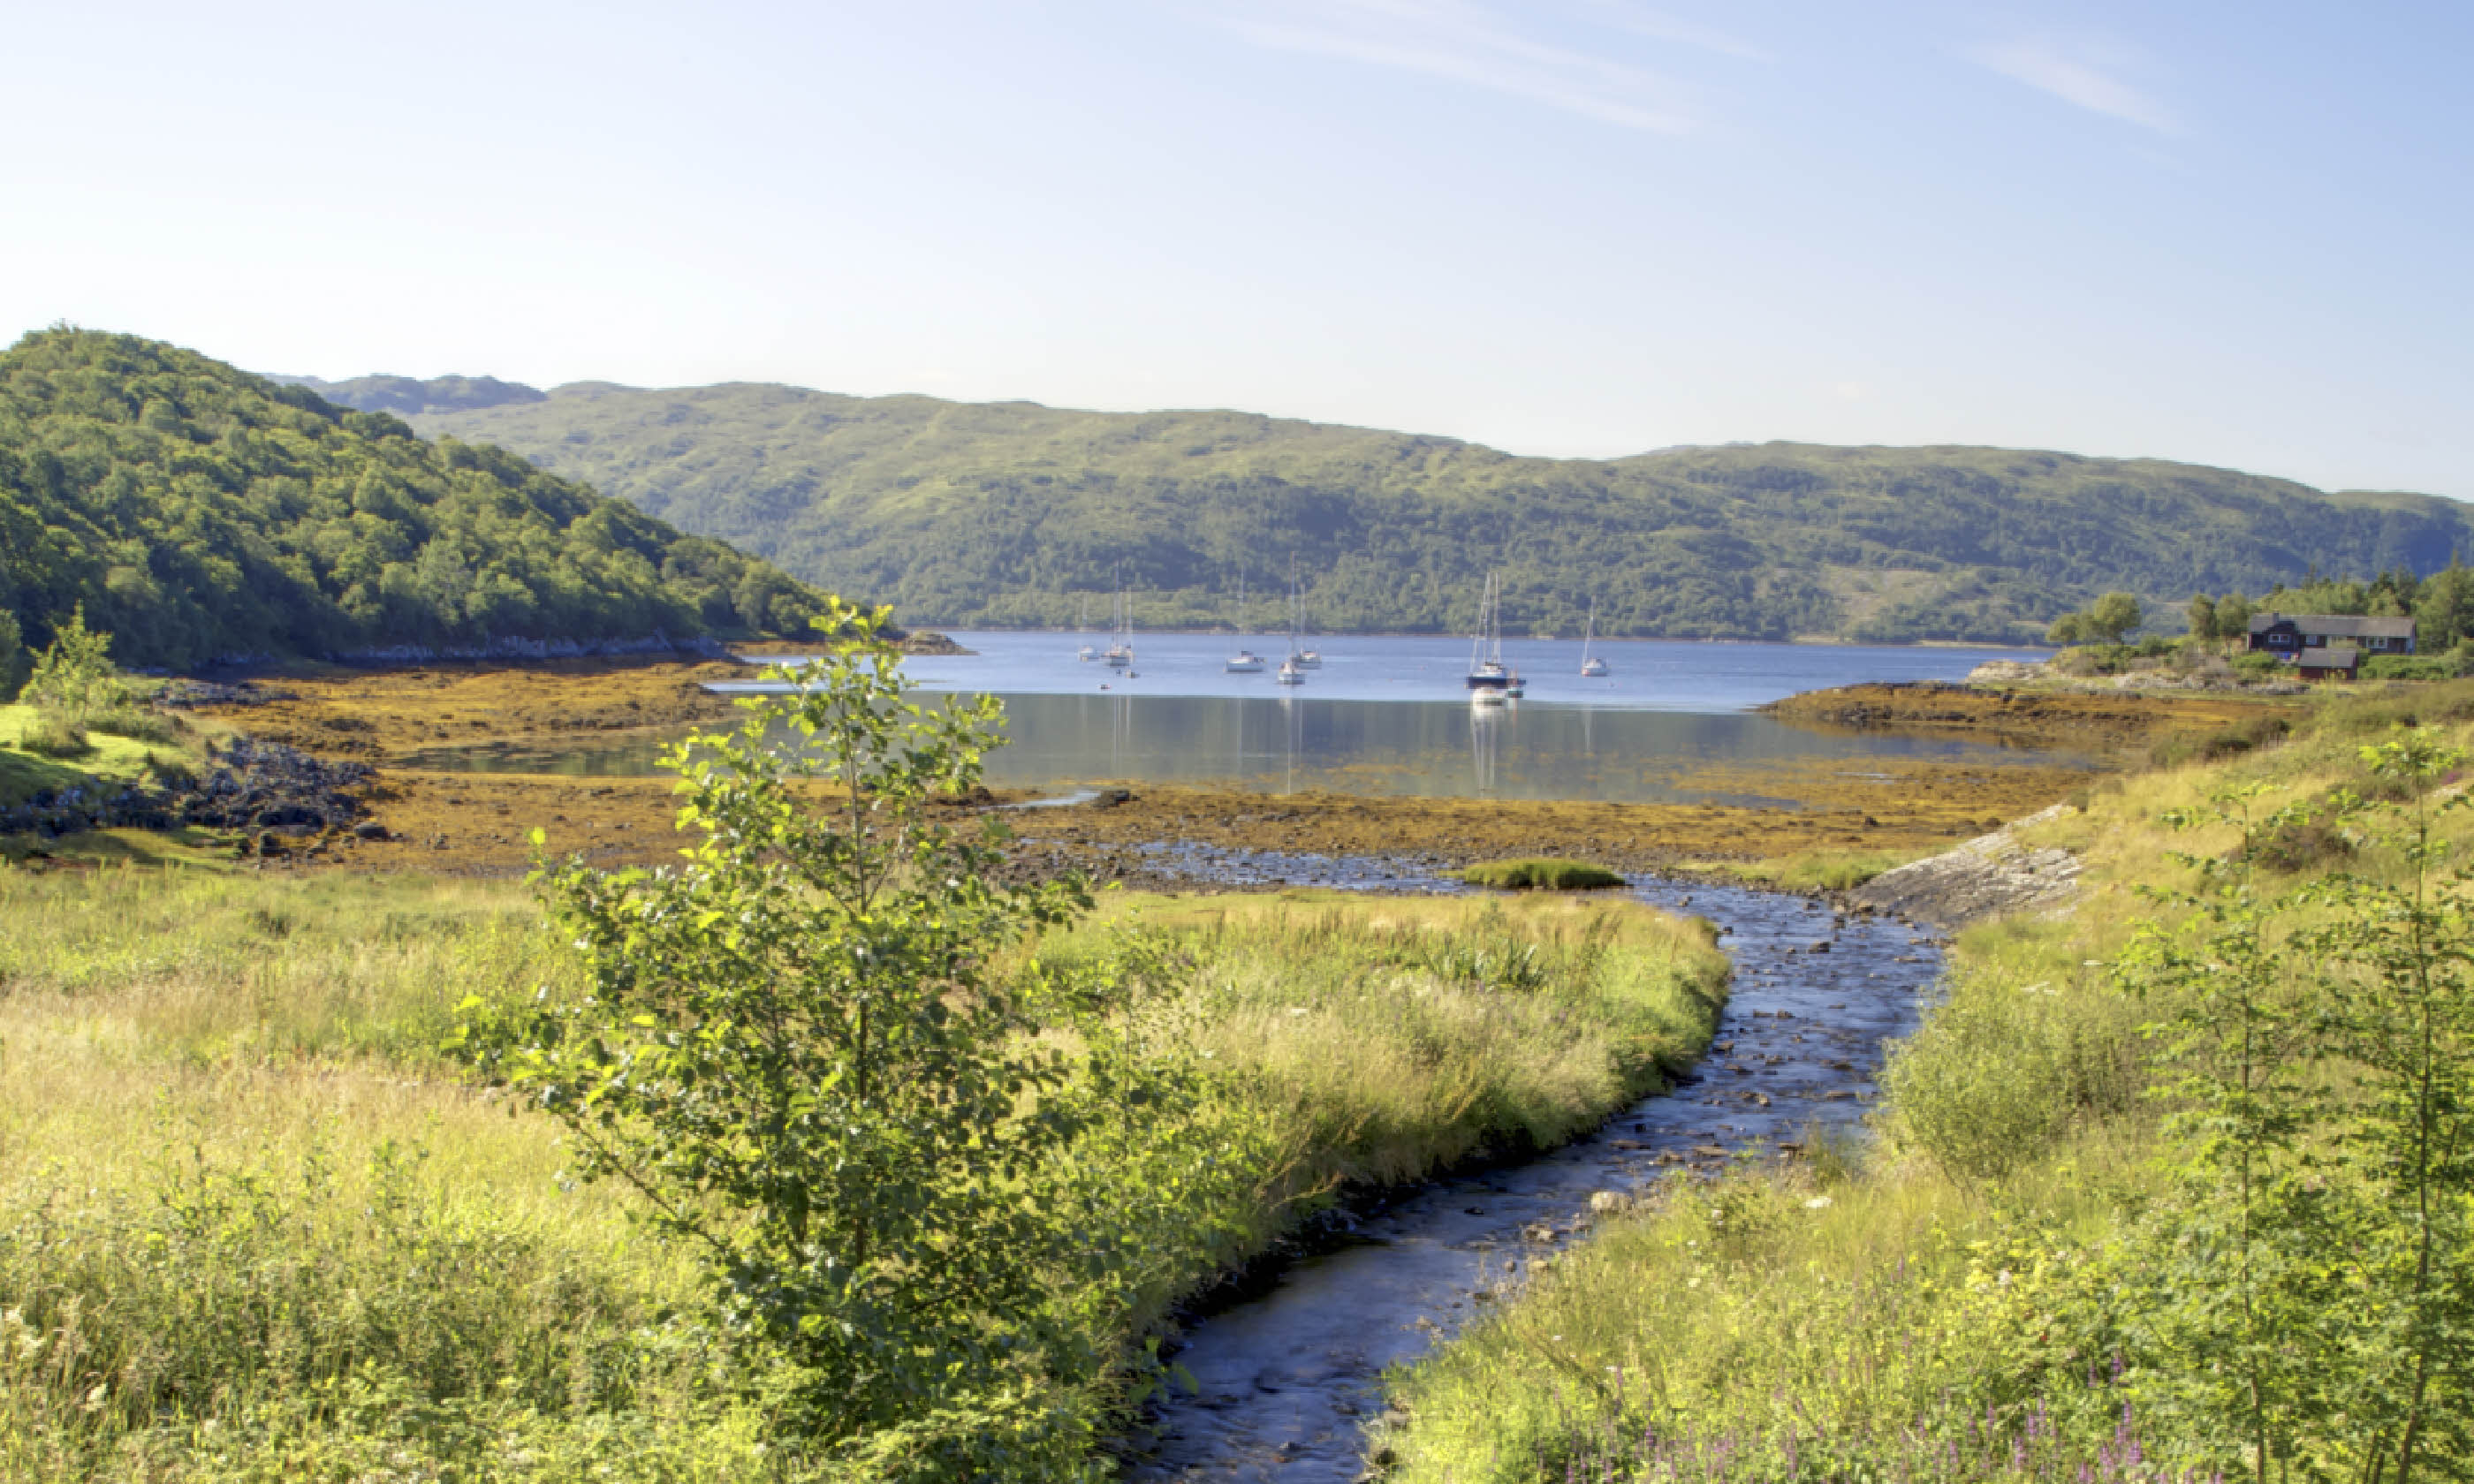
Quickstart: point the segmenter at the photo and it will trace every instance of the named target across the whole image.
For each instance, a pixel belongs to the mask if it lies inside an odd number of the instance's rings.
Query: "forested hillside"
[[[1313,623],[1329,629],[1449,630],[1468,623],[1483,572],[1503,571],[1512,628],[1574,633],[1595,598],[1602,631],[1633,634],[2037,639],[2053,617],[2107,588],[2123,587],[2174,610],[2195,591],[2258,590],[2324,571],[2435,570],[2469,541],[2468,507],[2428,495],[2343,493],[2206,467],[1971,447],[1846,448],[1784,443],[1680,449],[1613,461],[1530,460],[1454,441],[1228,413],[1093,414],[1019,403],[959,404],[917,396],[857,398],[760,383],[656,391],[580,382],[531,399],[471,407],[465,382],[442,377],[413,419],[421,428],[505,446],[684,527],[733,541],[818,585],[886,596],[911,621],[992,625],[1072,622],[1087,594],[1131,586],[1145,624],[1229,622],[1241,575],[1249,579],[1254,624],[1275,624],[1292,562],[1307,585]]]
[[[138,337],[60,328],[30,334],[0,356],[0,610],[14,612],[29,643],[39,645],[82,603],[91,625],[115,635],[113,658],[126,664],[185,666],[230,655],[327,655],[376,647],[473,645],[510,639],[601,641],[803,630],[817,595],[773,567],[491,448],[423,439],[395,416],[333,406],[308,391],[249,374],[200,354]]]

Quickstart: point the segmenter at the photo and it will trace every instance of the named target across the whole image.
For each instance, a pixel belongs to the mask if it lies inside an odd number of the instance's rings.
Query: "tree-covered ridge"
[[[811,589],[709,538],[693,537],[496,448],[423,439],[392,415],[348,410],[187,350],[136,337],[58,327],[29,335],[0,356],[0,610],[17,616],[28,646],[41,646],[83,602],[89,622],[116,635],[113,658],[131,665],[182,666],[238,654],[321,655],[397,645],[466,645],[509,639],[599,641],[800,631],[820,601]]]
[[[1260,601],[1251,621],[1274,624],[1292,561],[1306,583],[1314,623],[1328,628],[1431,631],[1465,627],[1486,570],[1502,571],[1514,627],[1575,633],[1594,599],[1602,634],[2023,639],[2110,587],[2173,606],[2195,591],[2259,590],[2321,570],[2438,569],[2469,539],[2468,509],[2429,495],[2323,492],[2296,483],[2194,466],[1973,447],[1845,448],[1785,443],[1678,449],[1613,461],[1527,459],[1451,440],[1217,412],[1106,414],[906,396],[858,398],[759,383],[658,391],[582,382],[552,390],[546,400],[420,415],[419,427],[505,445],[688,528],[732,540],[819,585],[884,595],[917,622],[1007,625],[1074,621],[1085,594],[1133,586],[1146,624],[1229,622],[1241,573]]]

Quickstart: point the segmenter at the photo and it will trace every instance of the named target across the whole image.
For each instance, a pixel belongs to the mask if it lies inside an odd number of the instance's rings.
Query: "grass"
[[[2222,856],[2240,842],[2230,826],[2173,832],[2159,817],[2243,782],[2273,784],[2262,808],[2371,786],[2355,750],[2403,709],[2456,720],[2460,702],[2443,696],[2331,699],[2292,734],[2110,781],[2024,837],[2081,854],[2083,894],[2070,918],[1989,922],[1958,935],[1941,1005],[1892,1053],[1877,1140],[1856,1167],[1841,1161],[1697,1185],[1683,1180],[1494,1304],[1451,1343],[1393,1377],[1394,1399],[1409,1420],[1383,1438],[1397,1484],[1508,1484],[1551,1478],[1891,1478],[1921,1480],[2164,1479],[2179,1469],[2238,1468],[2219,1437],[2195,1435],[2150,1398],[2139,1370],[2117,1382],[2108,1328],[2123,1275],[2107,1264],[2164,1189],[2143,1026],[2159,1008],[2112,992],[2106,973],[2151,908],[2139,890],[2191,883],[2174,851]],[[2283,892],[2326,863],[2299,850],[2267,889]],[[2462,850],[2474,837],[2474,823],[2458,814],[2448,826]],[[2367,851],[2346,862],[2357,872],[2395,869]]]
[[[168,767],[193,771],[199,763],[193,745],[149,741],[115,734],[97,725],[85,729],[86,749],[67,758],[43,755],[27,748],[30,740],[39,743],[47,730],[46,718],[32,705],[0,705],[0,804],[21,802],[38,793],[98,783],[126,784],[150,779]]]
[[[1573,860],[1530,857],[1473,864],[1456,874],[1465,884],[1503,890],[1583,891],[1621,887],[1625,882],[1621,874],[1604,867]]]
[[[718,1345],[696,1273],[632,1222],[621,1191],[568,1181],[557,1128],[512,1097],[472,1085],[439,1048],[465,995],[524,996],[575,971],[521,888],[497,881],[329,874],[303,878],[125,865],[73,872],[0,869],[0,1477],[32,1479],[862,1477],[800,1452],[765,1399],[778,1383]],[[1133,1013],[1219,1068],[1206,1103],[1168,1118],[1128,1109],[1038,1180],[1041,1199],[1073,1204],[1095,1239],[1122,1242],[1150,1266],[1104,1291],[1059,1268],[1055,1298],[1106,1352],[1137,1343],[1194,1284],[1253,1253],[1345,1185],[1409,1180],[1454,1161],[1564,1139],[1646,1089],[1708,1039],[1723,988],[1724,962],[1695,926],[1628,902],[1279,896],[1188,898],[1113,897],[1094,921],[1037,948],[1061,966],[1170,965]],[[1097,1423],[1122,1395],[1108,1374],[1054,1375],[1049,1407]]]
[[[1830,850],[1810,850],[1750,863],[1717,862],[1699,869],[1726,874],[1748,883],[1790,892],[1830,892],[1854,890],[1888,871],[1921,858],[1925,851],[1853,851]]]

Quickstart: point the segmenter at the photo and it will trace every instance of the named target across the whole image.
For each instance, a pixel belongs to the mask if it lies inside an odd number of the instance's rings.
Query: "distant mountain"
[[[2474,509],[2431,495],[2344,492],[2201,466],[1980,447],[1686,446],[1613,461],[1522,458],[1457,441],[1216,411],[1108,414],[906,396],[861,398],[761,383],[657,391],[581,382],[532,399],[412,415],[422,429],[503,446],[689,529],[726,539],[817,585],[886,596],[909,621],[956,625],[1071,624],[1091,595],[1132,587],[1142,623],[1185,626],[1231,620],[1241,575],[1253,597],[1251,623],[1275,624],[1292,563],[1307,587],[1311,621],[1331,629],[1449,631],[1468,624],[1484,572],[1504,574],[1506,621],[1515,629],[1576,633],[1594,599],[1602,633],[1640,635],[2015,640],[2039,638],[2050,618],[2113,586],[2177,606],[2195,591],[2258,590],[2318,571],[2435,570],[2474,540]]]
[[[450,375],[423,379],[388,374],[374,374],[334,382],[300,375],[269,375],[272,382],[307,387],[329,402],[354,410],[410,416],[429,412],[467,411],[508,404],[545,401],[547,395],[535,388],[492,377]]]
[[[115,634],[113,658],[133,665],[188,666],[229,654],[320,655],[408,646],[469,648],[518,643],[601,644],[804,631],[822,600],[810,588],[712,539],[685,535],[633,506],[551,475],[502,450],[422,438],[395,415],[334,406],[310,390],[252,375],[189,350],[133,336],[57,328],[28,335],[0,356],[0,601],[37,646],[82,602],[91,624]]]

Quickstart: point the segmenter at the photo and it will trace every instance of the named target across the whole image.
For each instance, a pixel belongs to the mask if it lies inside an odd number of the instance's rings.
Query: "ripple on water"
[[[1586,1230],[1592,1192],[1643,1188],[1675,1168],[1713,1169],[1734,1155],[1793,1141],[1809,1126],[1846,1126],[1872,1101],[1885,1042],[1912,1029],[1941,958],[1923,933],[1900,922],[1836,914],[1808,898],[1715,884],[1648,880],[1633,884],[1637,898],[1717,922],[1737,973],[1710,1055],[1671,1091],[1636,1104],[1590,1136],[1527,1163],[1438,1182],[1365,1219],[1346,1244],[1294,1261],[1267,1287],[1191,1325],[1176,1359],[1197,1384],[1158,1407],[1156,1445],[1130,1469],[1132,1479],[1352,1481],[1363,1473],[1363,1426],[1385,1405],[1379,1381],[1386,1367],[1414,1358],[1484,1305],[1481,1299]],[[1315,857],[1175,844],[1150,848],[1164,867],[1233,885],[1297,885],[1399,891],[1463,891],[1412,859]]]

